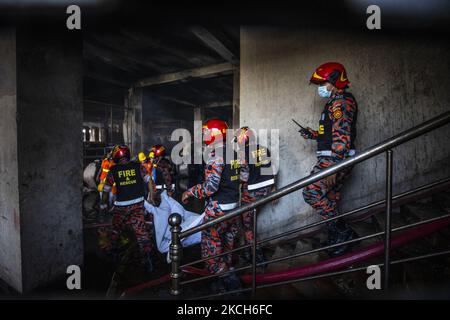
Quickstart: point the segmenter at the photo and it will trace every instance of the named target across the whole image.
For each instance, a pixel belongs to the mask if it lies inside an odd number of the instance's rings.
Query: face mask
[[[329,98],[331,95],[331,91],[328,91],[326,85],[322,86],[319,86],[318,88],[318,92],[319,96],[323,97],[324,98]]]

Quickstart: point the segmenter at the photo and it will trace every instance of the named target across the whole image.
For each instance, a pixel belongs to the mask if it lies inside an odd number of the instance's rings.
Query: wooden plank
[[[137,87],[143,87],[155,85],[165,84],[188,80],[194,78],[205,78],[225,74],[232,74],[236,67],[232,64],[227,62],[227,63],[216,64],[208,66],[185,70],[161,75],[140,80],[134,85]]]
[[[202,27],[197,26],[190,29],[193,34],[198,38],[207,46],[213,50],[223,58],[227,61],[235,65],[239,64],[239,60],[233,52],[228,48],[215,36],[208,30]]]

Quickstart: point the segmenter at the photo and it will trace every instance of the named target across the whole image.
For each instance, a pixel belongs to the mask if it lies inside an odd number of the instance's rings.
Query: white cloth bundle
[[[156,207],[146,201],[144,205],[146,210],[153,215],[153,218],[155,230],[155,238],[158,249],[161,253],[165,253],[169,251],[169,247],[171,242],[171,237],[170,226],[168,223],[169,216],[173,213],[177,213],[181,215],[182,219],[181,227],[183,231],[196,226],[202,223],[204,215],[204,213],[200,215],[196,213],[185,210],[183,206],[175,200],[167,195],[167,191],[163,191],[161,195],[161,203],[159,207]],[[199,243],[201,239],[201,231],[182,240],[183,246],[188,246]]]

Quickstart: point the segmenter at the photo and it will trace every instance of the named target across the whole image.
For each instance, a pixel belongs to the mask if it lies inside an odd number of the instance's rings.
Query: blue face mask
[[[318,86],[318,92],[319,96],[325,98],[329,98],[331,95],[331,91],[328,91],[326,85],[322,86]]]

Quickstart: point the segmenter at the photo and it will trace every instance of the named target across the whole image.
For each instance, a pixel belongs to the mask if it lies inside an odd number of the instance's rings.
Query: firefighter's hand
[[[184,204],[187,204],[190,197],[191,197],[191,193],[187,191],[185,191],[184,193],[183,191],[182,198],[183,199],[181,199]]]
[[[314,135],[314,130],[310,129],[312,128],[307,127],[307,128],[303,130],[304,129],[300,130],[301,136],[305,139],[312,139]]]
[[[334,174],[325,178],[325,183],[328,188],[329,188],[333,187],[336,183],[336,178],[337,174]]]

